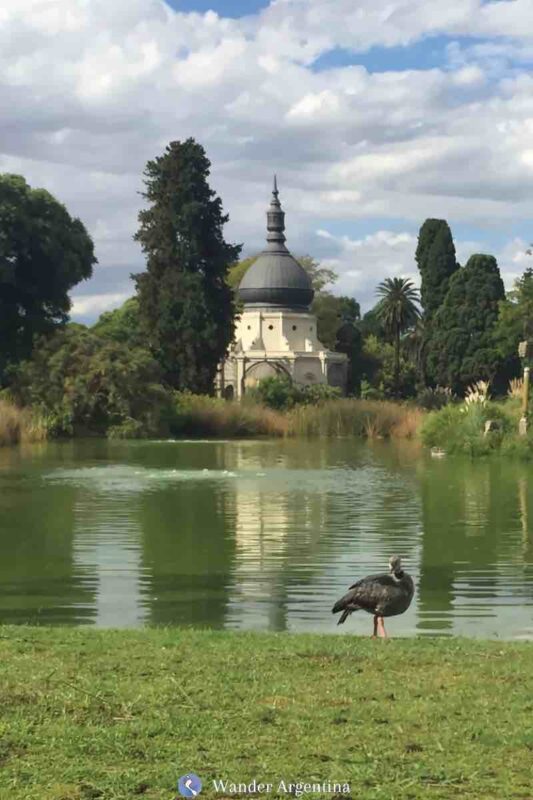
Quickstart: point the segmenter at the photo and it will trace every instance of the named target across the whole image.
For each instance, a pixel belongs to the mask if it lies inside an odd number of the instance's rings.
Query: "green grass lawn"
[[[174,798],[178,776],[193,770],[205,782],[201,797],[230,797],[229,791],[215,793],[212,780],[272,782],[275,788],[268,797],[291,796],[278,793],[279,782],[349,782],[351,791],[337,794],[339,798],[477,798],[533,798],[533,643],[509,643],[456,639],[402,639],[385,641],[334,636],[213,632],[166,628],[126,631],[0,626],[0,798],[8,800],[93,800],[97,798]],[[321,791],[313,797],[334,797]]]

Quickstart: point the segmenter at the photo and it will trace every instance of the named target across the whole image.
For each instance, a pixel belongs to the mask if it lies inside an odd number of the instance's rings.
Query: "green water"
[[[390,635],[440,634],[533,639],[533,541],[529,511],[533,517],[532,466],[496,459],[488,461],[433,459],[412,445],[366,444],[350,440],[298,441],[112,442],[93,440],[0,449],[0,622],[81,624],[127,627],[148,624],[189,624],[200,626],[273,630],[371,633],[372,618],[361,611],[338,629],[330,607],[355,579],[386,568],[389,554],[400,553],[416,583],[416,596],[408,612],[387,622]]]

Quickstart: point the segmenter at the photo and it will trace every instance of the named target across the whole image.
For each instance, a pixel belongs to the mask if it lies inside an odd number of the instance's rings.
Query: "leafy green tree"
[[[161,367],[146,349],[130,348],[124,344],[97,335],[82,326],[69,325],[38,341],[31,359],[21,362],[15,370],[10,391],[16,401],[22,405],[29,405],[47,418],[52,433],[67,434],[88,432],[105,433],[110,427],[135,422],[137,433],[153,434],[158,431],[161,415],[168,402],[168,395],[161,385]]]
[[[68,293],[75,285],[91,276],[95,260],[93,243],[82,222],[70,216],[66,208],[44,189],[32,189],[21,175],[0,174],[0,383],[6,366],[30,355],[35,335],[49,332],[66,322],[71,305]]]
[[[409,328],[416,324],[420,314],[417,304],[419,297],[418,291],[410,280],[402,278],[387,278],[377,286],[377,294],[382,298],[377,309],[377,314],[382,323],[385,330],[392,338],[394,345],[394,379],[395,395],[399,394],[400,368],[400,346],[401,334]]]
[[[147,190],[144,195],[150,206],[139,214],[140,227],[135,236],[147,257],[147,272],[135,276],[142,325],[150,346],[164,369],[165,380],[173,387],[200,393],[212,393],[217,366],[227,351],[233,337],[234,327],[233,293],[227,282],[229,267],[238,257],[242,246],[226,244],[222,229],[229,217],[223,214],[221,200],[209,186],[210,163],[202,146],[190,138],[183,142],[170,142],[162,156],[148,162],[144,173]]]
[[[462,393],[469,384],[481,379],[493,381],[502,367],[502,358],[497,348],[495,328],[498,319],[499,305],[506,295],[496,259],[492,255],[477,254],[470,257],[465,267],[456,272],[450,280],[449,288],[443,303],[433,318],[427,358],[428,377],[436,384],[450,387],[457,393]]]
[[[533,270],[530,266],[525,271],[522,276],[515,281],[513,288],[507,295],[506,299],[500,302],[499,315],[495,333],[498,348],[503,358],[515,360],[515,368],[519,365],[517,354],[518,343],[522,340],[528,338],[533,339]]]
[[[95,334],[108,339],[126,344],[131,347],[144,347],[146,339],[144,334],[141,328],[141,324],[138,297],[135,296],[128,299],[118,308],[111,311],[102,313],[91,329]]]
[[[339,388],[323,384],[303,385],[293,383],[290,378],[283,376],[271,376],[260,380],[258,385],[248,394],[254,399],[275,410],[287,410],[298,404],[309,405],[315,405],[328,400],[337,399],[342,395]]]
[[[414,366],[401,349],[398,371],[395,347],[393,343],[385,341],[371,334],[364,341],[360,361],[361,395],[368,398],[379,399],[394,396],[408,397],[414,395],[416,390],[416,371]]]
[[[346,354],[348,358],[348,366],[346,388],[347,395],[359,395],[361,387],[362,361],[362,346],[363,342],[361,333],[358,327],[352,322],[347,319],[338,329],[336,333],[336,340],[334,350]]]
[[[415,258],[421,275],[421,302],[426,318],[430,318],[442,304],[446,295],[450,278],[459,268],[456,258],[455,248],[451,232],[447,222],[443,220],[428,218],[423,224],[420,230]]]
[[[312,256],[308,255],[299,256],[297,259],[300,264],[306,271],[311,279],[315,293],[324,291],[325,287],[336,282],[338,275],[335,271],[329,268],[322,266],[320,262],[315,259]]]
[[[379,316],[379,302],[376,305],[364,314],[358,326],[362,334],[363,340],[370,336],[374,336],[379,339],[384,339],[386,335],[383,326],[383,324]]]
[[[317,334],[319,339],[325,347],[332,350],[336,349],[337,333],[340,327],[346,323],[353,325],[360,320],[360,306],[354,298],[336,296],[328,292],[321,292],[315,295],[311,308],[312,313],[317,317]]]

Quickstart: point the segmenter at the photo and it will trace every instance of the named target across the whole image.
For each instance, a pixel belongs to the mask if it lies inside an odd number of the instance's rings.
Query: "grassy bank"
[[[447,798],[531,799],[533,645],[456,639],[392,640],[385,642],[348,636],[287,635],[205,632],[163,628],[128,631],[18,627],[0,627],[0,797],[4,800],[74,800],[134,798],[169,798],[175,795],[177,777],[192,770],[205,782],[202,797],[230,797],[229,792],[213,792],[211,780],[226,779],[236,782],[258,780],[275,784],[271,797],[286,796],[277,791],[279,782],[349,782],[352,790],[341,797],[372,799]]]
[[[351,399],[326,400],[315,405],[297,405],[289,410],[275,410],[253,400],[240,402],[184,393],[176,395],[175,402],[162,418],[160,431],[144,430],[142,424],[134,420],[127,420],[120,425],[113,425],[108,429],[107,436],[125,438],[150,438],[155,435],[170,436],[232,437],[263,436],[327,436],[398,437],[407,438],[415,436],[424,414],[421,410],[394,402]],[[29,409],[21,409],[7,401],[0,401],[0,446],[26,441],[40,441],[47,438],[50,427]],[[90,428],[77,425],[83,436],[90,435]]]

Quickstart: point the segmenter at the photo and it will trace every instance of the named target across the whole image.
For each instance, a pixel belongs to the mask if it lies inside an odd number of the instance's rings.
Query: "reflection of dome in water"
[[[313,298],[314,293],[309,275],[291,254],[285,245],[284,227],[284,213],[279,202],[276,180],[274,177],[273,197],[267,215],[267,247],[248,270],[241,281],[238,292],[240,298],[247,307],[285,308],[299,310],[307,310]]]

